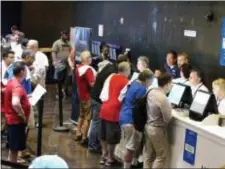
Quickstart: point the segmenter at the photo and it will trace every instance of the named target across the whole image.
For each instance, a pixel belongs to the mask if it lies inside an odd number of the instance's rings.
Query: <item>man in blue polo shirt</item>
[[[26,79],[22,80],[22,82],[21,83],[27,94],[31,94],[32,90],[30,79],[31,77],[30,73],[29,66],[31,66],[34,61],[34,57],[32,55],[32,51],[30,50],[24,50],[22,54],[21,60],[17,60],[16,62],[20,61],[25,63],[26,65],[27,76]],[[14,75],[13,74],[13,63],[8,69],[6,75],[6,77],[5,78],[9,80],[10,79],[12,79]]]
[[[124,168],[129,168],[131,167],[131,163],[136,166],[138,162],[138,156],[140,155],[140,151],[142,138],[142,133],[136,130],[133,125],[133,118],[132,114],[133,110],[136,100],[142,97],[146,94],[147,90],[152,83],[154,78],[154,75],[152,71],[148,69],[145,69],[139,74],[138,79],[132,82],[128,88],[124,99],[122,108],[120,112],[120,116],[119,121],[121,128],[122,132],[122,136],[119,144],[116,149],[116,153],[115,153],[119,158],[124,159]],[[124,154],[124,157],[120,156]]]
[[[170,51],[167,53],[166,60],[166,64],[164,66],[165,69],[167,73],[168,73],[175,79],[180,77],[180,70],[178,66],[177,65],[177,53],[174,51]]]

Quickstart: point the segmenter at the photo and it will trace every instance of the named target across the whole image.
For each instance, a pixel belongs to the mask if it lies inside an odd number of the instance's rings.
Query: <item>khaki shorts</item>
[[[142,139],[142,133],[136,130],[135,129],[132,125],[124,125],[121,127],[122,133],[121,141],[125,143],[124,144],[127,150],[128,149],[134,151],[136,151],[139,147],[141,143]]]
[[[124,156],[128,149],[132,151],[137,151],[141,146],[143,134],[135,129],[132,124],[129,124],[121,126],[121,131],[122,131],[121,135],[121,139],[119,144],[115,147],[114,156],[115,154],[116,159],[122,162],[124,161]]]
[[[91,120],[91,100],[87,100],[89,101],[80,101],[80,112],[79,117],[86,120]]]

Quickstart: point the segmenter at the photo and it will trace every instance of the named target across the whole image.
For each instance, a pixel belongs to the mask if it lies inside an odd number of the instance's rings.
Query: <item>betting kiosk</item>
[[[208,92],[202,91],[197,91],[196,95],[191,105],[190,110],[189,117],[194,120],[197,121],[201,121],[205,118],[211,113],[212,114],[218,114],[218,112],[216,100],[214,95]]]
[[[202,91],[198,91],[191,104],[189,111],[182,109],[172,109],[172,119],[169,125],[169,129],[168,133],[169,137],[169,143],[170,151],[169,160],[167,165],[171,168],[222,168],[225,164],[225,127],[219,126],[219,115],[215,113],[217,113],[217,109],[215,97],[213,94],[206,92]],[[175,89],[180,91],[177,96],[169,96],[172,103],[178,104],[179,102],[180,94],[183,90],[180,86]],[[184,111],[189,112],[184,114]]]
[[[192,99],[191,89],[190,86],[189,86],[182,84],[178,83],[174,83],[172,88],[168,96],[168,98],[172,105],[177,108],[187,108],[191,105]]]

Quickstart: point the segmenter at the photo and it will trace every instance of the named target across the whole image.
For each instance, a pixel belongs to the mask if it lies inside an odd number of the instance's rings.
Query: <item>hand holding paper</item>
[[[43,95],[47,92],[45,88],[44,88],[40,85],[38,84],[31,95],[31,98],[29,95],[29,100],[31,105],[33,106],[37,104],[37,103]]]

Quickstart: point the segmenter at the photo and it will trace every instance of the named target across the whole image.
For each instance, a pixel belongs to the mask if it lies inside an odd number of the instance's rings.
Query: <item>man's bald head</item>
[[[91,64],[92,60],[90,51],[84,51],[80,54],[81,60],[81,62],[84,64],[89,64],[87,65]]]
[[[30,40],[29,40],[27,44],[27,48],[33,51],[34,53],[38,51],[39,45],[38,41],[36,40],[32,40],[34,39]]]
[[[125,76],[129,77],[131,72],[131,67],[129,63],[130,62],[124,62],[126,61],[119,63],[118,66],[118,73],[124,74]]]

